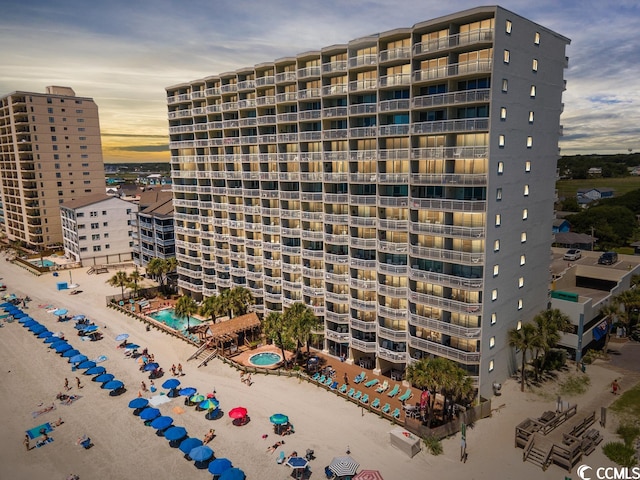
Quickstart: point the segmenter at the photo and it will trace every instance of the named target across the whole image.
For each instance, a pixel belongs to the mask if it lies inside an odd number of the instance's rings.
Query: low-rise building
[[[172,191],[146,190],[140,194],[139,211],[132,224],[133,230],[133,260],[136,265],[144,267],[154,258],[167,259],[175,256],[175,240],[173,214]]]
[[[67,202],[60,206],[63,234],[63,244],[66,255],[85,266],[111,264],[132,261],[132,237],[131,220],[138,210],[138,205],[101,193]]]

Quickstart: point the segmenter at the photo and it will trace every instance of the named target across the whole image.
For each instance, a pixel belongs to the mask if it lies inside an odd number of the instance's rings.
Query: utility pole
[[[595,227],[591,226],[591,251],[595,250],[594,249],[594,228]]]

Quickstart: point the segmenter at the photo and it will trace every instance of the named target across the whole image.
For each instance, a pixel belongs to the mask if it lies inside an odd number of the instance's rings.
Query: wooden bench
[[[595,421],[595,410],[592,414],[586,417],[578,424],[574,426],[570,432],[570,435],[576,437],[582,437],[587,430]]]
[[[582,446],[579,439],[571,440],[573,439],[565,439],[563,435],[563,445],[554,444],[551,451],[551,461],[556,464],[564,468],[570,472],[575,465],[582,459]],[[570,441],[570,444],[566,444],[565,441]]]
[[[533,419],[528,418],[516,426],[515,435],[515,448],[525,448],[530,438],[533,434],[541,429],[543,425],[539,422]]]

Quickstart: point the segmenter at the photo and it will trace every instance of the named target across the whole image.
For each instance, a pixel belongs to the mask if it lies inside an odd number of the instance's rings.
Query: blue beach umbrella
[[[164,434],[165,438],[170,441],[176,441],[181,439],[187,436],[187,432],[184,427],[174,426],[166,430]]]
[[[14,306],[9,302],[5,302],[1,304],[0,303],[0,308],[6,309],[7,308],[11,306]]]
[[[132,350],[140,348],[140,346],[136,344],[130,343],[132,344],[128,344],[125,348],[129,350]]]
[[[287,460],[286,465],[292,468],[293,469],[302,469],[306,468],[309,462],[304,458],[303,457],[295,456],[296,457],[292,457]]]
[[[220,475],[219,480],[244,480],[246,477],[244,473],[241,469],[237,468],[234,467],[227,470],[223,473]]]
[[[203,410],[213,410],[219,407],[219,401],[215,399],[211,398],[208,398],[198,404],[198,408],[199,408]]]
[[[47,330],[47,328],[43,325],[39,324],[35,324],[30,327],[29,328],[30,331],[36,335],[37,335]]]
[[[151,427],[158,430],[163,430],[167,428],[172,425],[173,421],[172,417],[166,416],[160,416],[156,418],[150,423]]]
[[[23,326],[28,327],[30,323],[28,322],[36,322],[34,319],[28,316],[24,316],[19,319],[19,323],[23,324]]]
[[[96,325],[90,325],[81,330],[85,333],[91,333],[97,331],[99,327]]]
[[[80,314],[72,317],[72,320],[75,321],[80,321],[85,319],[86,317],[85,315],[81,314]]]
[[[105,367],[101,366],[97,366],[89,369],[84,372],[85,375],[99,375],[105,373],[106,371]]]
[[[86,325],[81,323],[75,324],[74,329],[81,331],[79,330],[84,330],[85,327],[86,329]]]
[[[193,387],[187,387],[180,389],[178,393],[182,396],[185,396],[190,397],[196,393],[197,391],[197,389]]]
[[[104,383],[111,382],[115,378],[113,374],[106,373],[102,373],[94,378],[93,381],[100,383]]]
[[[96,364],[94,361],[88,360],[84,360],[86,361],[81,362],[76,368],[85,370],[86,369],[92,368],[96,366]]]
[[[55,338],[53,342],[50,344],[49,348],[55,349],[57,345],[64,344],[62,343],[68,344],[68,342],[66,340],[58,338]],[[53,336],[52,338],[54,338]]]
[[[182,441],[178,447],[183,453],[188,454],[192,449],[197,447],[203,445],[203,444],[202,440],[192,437],[190,437],[183,440]]]
[[[57,353],[62,353],[73,348],[71,345],[65,342],[58,344],[57,345],[54,349]]]
[[[214,451],[209,447],[205,445],[201,445],[192,449],[188,454],[190,458],[197,462],[204,462],[210,459],[214,455]]]
[[[62,316],[67,314],[68,312],[68,310],[66,309],[58,309],[54,311],[53,314],[57,316]]]
[[[109,390],[116,390],[124,387],[124,383],[122,381],[116,380],[111,380],[103,385],[102,388]]]
[[[155,362],[150,362],[152,363],[147,363],[144,367],[144,371],[152,371],[157,369],[158,367],[159,369],[159,364]]]
[[[289,419],[288,416],[280,413],[275,413],[277,414],[273,414],[270,418],[270,422],[273,424],[278,425],[282,425],[288,423]]]
[[[152,420],[160,416],[161,414],[159,409],[151,407],[148,407],[143,410],[140,414],[140,418],[146,421],[148,420]]]
[[[162,383],[162,388],[169,389],[173,389],[179,386],[180,384],[180,380],[173,378],[171,378],[166,380],[166,381]]]
[[[74,356],[69,359],[69,363],[80,363],[85,361],[89,359],[88,358],[87,356],[82,354],[79,354]]]
[[[45,338],[51,337],[53,333],[48,330],[46,330],[38,334],[38,338],[44,339]]]
[[[129,339],[129,334],[127,333],[124,333],[120,334],[115,337],[115,341],[122,341],[127,339],[128,337]]]
[[[30,318],[27,314],[21,311],[18,312],[14,314],[14,318],[19,320],[23,318]]]
[[[147,406],[149,402],[148,399],[141,397],[137,397],[130,401],[128,405],[129,407],[134,409],[143,408]]]
[[[24,327],[31,331],[34,327],[41,326],[42,326],[42,324],[34,320],[27,322],[24,324],[23,325]]]
[[[70,358],[79,354],[81,353],[76,349],[71,348],[63,352],[62,357],[65,358]]]
[[[232,468],[232,463],[229,459],[225,458],[217,458],[211,462],[208,466],[208,471],[213,475],[220,475]]]
[[[51,336],[46,338],[44,341],[45,344],[53,344],[56,342],[61,341],[59,337],[57,337],[54,335]],[[50,347],[51,349],[51,346]]]

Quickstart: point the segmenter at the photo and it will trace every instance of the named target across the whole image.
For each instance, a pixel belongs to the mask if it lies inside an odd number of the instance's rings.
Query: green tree
[[[147,265],[146,269],[148,274],[158,281],[160,291],[166,292],[165,284],[166,284],[168,278],[168,274],[176,270],[177,266],[177,261],[175,257],[172,257],[167,259],[153,258]]]
[[[121,298],[124,299],[124,289],[128,286],[129,282],[129,278],[125,271],[119,271],[110,278],[107,282],[110,286],[117,287],[121,287]]]
[[[522,356],[521,371],[521,391],[524,391],[524,389],[526,378],[526,355],[529,350],[534,347],[537,341],[536,336],[536,327],[532,324],[526,322],[520,329],[514,328],[508,331],[508,340],[509,346],[521,351]]]
[[[286,310],[284,314],[284,322],[289,328],[292,335],[292,339],[296,342],[296,359],[299,359],[303,344],[307,344],[307,354],[310,348],[309,343],[312,332],[318,326],[318,319],[310,308],[301,302],[295,302],[291,307]]]
[[[280,347],[282,352],[282,358],[285,359],[285,339],[289,332],[282,313],[278,312],[272,311],[262,320],[262,330],[266,337],[274,341],[276,345]]]
[[[532,347],[535,351],[534,366],[535,378],[538,379],[540,370],[544,369],[550,350],[556,346],[561,337],[561,332],[567,329],[570,323],[570,318],[558,309],[548,309],[539,313],[534,317],[533,322],[536,332]],[[540,353],[543,353],[542,359],[538,358]]]
[[[225,313],[225,306],[221,295],[213,295],[205,299],[200,309],[200,314],[205,317],[210,317],[212,322],[215,323],[216,319]]]
[[[143,277],[140,273],[137,268],[134,271],[129,274],[129,281],[130,281],[132,285],[132,289],[134,290],[134,296],[136,299],[138,295],[139,285]]]
[[[174,310],[175,315],[179,318],[186,318],[187,324],[187,332],[191,331],[190,330],[190,317],[198,312],[199,308],[197,302],[191,297],[187,295],[182,295],[178,300],[175,305]]]
[[[229,304],[230,316],[233,317],[246,314],[250,306],[254,304],[255,301],[250,291],[242,286],[236,286],[230,290],[227,296],[227,300]]]

